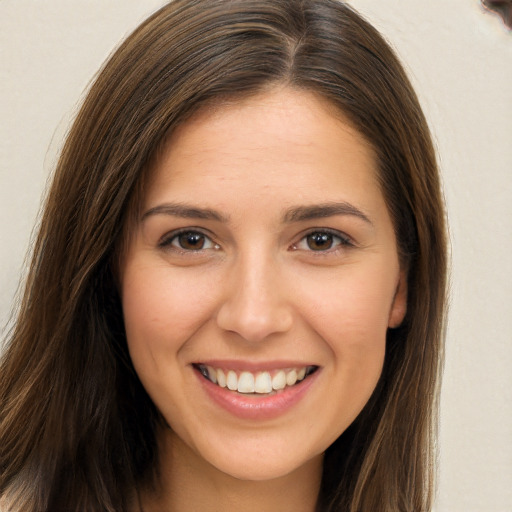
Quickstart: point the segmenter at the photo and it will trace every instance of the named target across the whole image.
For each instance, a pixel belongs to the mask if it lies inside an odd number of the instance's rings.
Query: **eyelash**
[[[330,229],[322,228],[324,229],[314,229],[309,231],[302,236],[298,243],[292,244],[290,248],[294,251],[301,250],[312,253],[316,256],[324,256],[328,254],[336,253],[342,249],[346,249],[355,246],[350,238],[343,233]],[[184,229],[171,233],[163,238],[158,245],[162,248],[169,248],[175,252],[185,254],[197,254],[207,250],[219,250],[220,246],[213,241],[210,237],[198,229]],[[187,249],[172,244],[182,235],[198,235],[203,238],[210,247],[201,247],[198,249]],[[309,248],[301,248],[299,245],[303,243],[308,244],[308,237],[313,235],[328,235],[331,239],[334,246],[324,250],[320,249],[316,250]],[[338,243],[334,242],[338,239]]]
[[[292,250],[304,250],[319,256],[335,253],[343,249],[354,247],[354,243],[348,236],[341,232],[325,228],[319,228],[310,230],[302,236],[299,242],[292,245]],[[332,239],[333,246],[325,250],[315,250],[310,247],[302,249],[298,246],[303,243],[308,244],[308,237],[314,235],[328,235]],[[339,242],[335,242],[336,238]]]
[[[310,230],[301,237],[298,243],[291,244],[291,251],[303,250],[320,256],[337,252],[342,248],[346,248],[355,247],[353,242],[348,236],[338,231],[324,228]],[[210,236],[197,229],[186,228],[166,235],[159,243],[159,247],[164,248],[171,248],[173,251],[184,254],[197,254],[206,250],[219,250],[220,246],[213,241]],[[211,247],[201,247],[198,249],[188,249],[174,245],[173,242],[177,241],[181,235],[198,235],[203,238]],[[325,250],[320,249],[316,250],[309,248],[301,248],[300,244],[304,243],[308,244],[308,237],[314,235],[328,235],[335,245]],[[338,243],[334,242],[338,239]]]
[[[195,253],[199,253],[204,250],[210,250],[212,249],[217,250],[221,247],[213,241],[210,236],[197,229],[189,228],[185,228],[165,235],[159,243],[159,247],[164,248],[169,248],[174,251],[186,254]],[[211,247],[195,249],[187,249],[172,244],[174,241],[179,239],[180,235],[198,235],[203,238],[211,244]]]

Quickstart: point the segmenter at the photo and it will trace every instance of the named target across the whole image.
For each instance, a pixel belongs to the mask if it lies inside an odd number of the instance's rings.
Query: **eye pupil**
[[[331,248],[333,244],[333,235],[326,233],[312,233],[307,236],[307,242],[308,248],[315,251],[326,250]]]
[[[205,236],[199,233],[193,232],[186,232],[188,233],[183,233],[179,235],[179,243],[182,248],[192,250],[198,250],[202,249],[205,244]]]

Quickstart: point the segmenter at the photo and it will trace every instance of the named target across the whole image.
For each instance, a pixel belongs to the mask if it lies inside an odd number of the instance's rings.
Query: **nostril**
[[[243,300],[237,301],[233,299],[222,305],[218,312],[216,319],[218,326],[225,331],[235,333],[248,341],[255,342],[263,340],[272,334],[285,332],[289,330],[293,323],[293,316],[289,305],[284,302],[280,304],[276,301],[272,301],[266,302],[262,300],[253,300],[255,301]]]

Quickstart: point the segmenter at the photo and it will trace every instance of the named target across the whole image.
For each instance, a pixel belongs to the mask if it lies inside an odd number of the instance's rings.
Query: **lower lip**
[[[312,386],[320,372],[319,368],[316,372],[310,375],[302,381],[275,394],[269,396],[259,395],[252,395],[248,396],[219,386],[211,382],[195,370],[195,372],[204,390],[212,401],[233,415],[242,419],[263,420],[272,419],[284,414],[302,399],[303,399]]]

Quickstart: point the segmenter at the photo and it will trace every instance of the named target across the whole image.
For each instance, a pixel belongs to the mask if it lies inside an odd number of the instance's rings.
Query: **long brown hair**
[[[327,451],[318,508],[322,511],[365,512],[428,511],[432,505],[433,447],[442,349],[446,262],[444,214],[435,155],[424,116],[410,84],[395,55],[376,30],[347,5],[337,0],[174,0],[150,17],[120,46],[101,71],[86,98],[65,143],[48,196],[19,313],[0,366],[0,493],[9,510],[34,512],[68,510],[99,512],[127,510],[133,490],[152,481],[158,462],[155,431],[160,417],[135,374],[127,350],[120,304],[115,278],[115,266],[128,217],[143,189],[144,177],[153,156],[175,127],[200,109],[257,93],[276,83],[317,93],[345,115],[373,147],[378,158],[380,183],[395,227],[402,264],[408,268],[408,312],[401,326],[388,332],[385,364],[379,384],[362,413]]]

